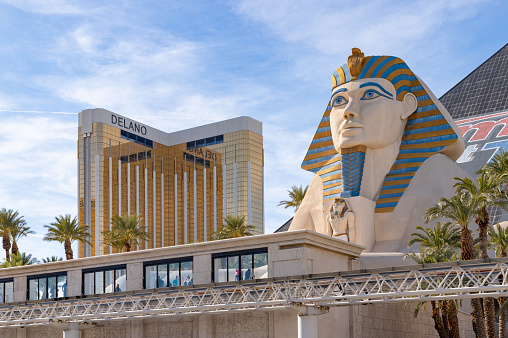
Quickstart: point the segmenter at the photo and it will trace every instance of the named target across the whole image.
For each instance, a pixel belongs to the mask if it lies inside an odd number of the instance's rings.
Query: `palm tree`
[[[56,256],[53,256],[44,258],[41,259],[42,263],[46,263],[53,262],[61,261],[64,259],[61,257]]]
[[[17,253],[12,255],[9,260],[6,259],[0,266],[2,268],[12,267],[19,266],[37,264],[38,260],[30,254],[21,253],[17,252]]]
[[[0,211],[0,232],[3,238],[3,248],[6,252],[6,260],[7,262],[10,258],[9,250],[11,249],[11,232],[12,228],[16,226],[21,223],[21,224],[25,224],[25,220],[23,220],[23,216],[20,216],[18,211],[15,211],[11,209],[7,210],[3,207]]]
[[[11,251],[13,255],[17,254],[19,251],[17,244],[18,240],[22,237],[26,237],[29,234],[34,234],[36,233],[29,228],[31,227],[26,226],[26,223],[23,219],[22,221],[15,223],[10,230],[10,234],[12,239],[12,244]]]
[[[67,260],[73,259],[73,251],[71,246],[74,241],[77,240],[83,243],[91,244],[87,238],[88,234],[88,226],[79,224],[76,217],[71,219],[71,215],[67,214],[64,216],[60,215],[55,218],[55,222],[43,226],[49,230],[42,240],[46,241],[57,241],[64,244],[65,252]]]
[[[457,194],[449,198],[441,198],[437,204],[426,211],[425,216],[425,221],[428,222],[440,217],[451,220],[454,225],[459,225],[461,230],[461,236],[460,240],[461,246],[461,260],[471,260],[476,258],[476,254],[472,234],[469,228],[469,225],[479,212],[480,208],[474,198],[467,194]],[[485,337],[485,326],[482,305],[480,299],[472,298],[471,303],[473,309],[472,316],[473,328],[477,337],[481,338]]]
[[[291,187],[291,190],[288,190],[288,195],[289,193],[290,200],[286,201],[287,200],[280,201],[278,205],[276,206],[283,206],[286,208],[290,207],[294,207],[296,212],[297,208],[298,209],[302,202],[308,189],[307,185],[303,190],[302,185],[299,188],[295,185]]]
[[[508,189],[508,151],[501,149],[493,158],[489,163],[485,164],[483,168],[479,172],[484,171],[491,175],[497,176],[500,181],[506,183]]]
[[[411,258],[420,264],[443,262],[455,260],[457,252],[460,247],[460,229],[450,222],[446,222],[442,225],[437,221],[437,225],[433,228],[417,226],[417,229],[422,232],[411,233],[412,238],[408,244],[408,247],[416,243],[420,244],[418,253],[410,251],[404,256]],[[458,313],[455,300],[444,300],[442,301],[431,301],[432,311],[432,315],[436,329],[440,337],[459,337]],[[419,302],[415,310],[415,318],[421,307],[426,302]]]
[[[103,234],[105,243],[118,248],[124,248],[126,252],[130,252],[133,245],[137,245],[140,240],[146,240],[150,238],[149,234],[141,230],[139,227],[141,220],[137,215],[130,215],[126,214],[123,216],[115,215],[112,219],[112,227],[111,231],[104,231]]]
[[[499,178],[495,175],[490,175],[485,171],[481,171],[476,184],[469,178],[453,178],[457,181],[454,186],[458,194],[463,194],[467,197],[475,201],[477,205],[477,214],[474,219],[479,228],[479,234],[480,258],[488,258],[487,245],[488,247],[488,234],[489,218],[488,207],[492,206],[496,206],[506,210],[508,201],[506,193],[501,190]],[[488,338],[494,338],[497,332],[495,314],[495,306],[494,299],[490,297],[485,297],[483,301],[484,318],[486,326]]]
[[[497,176],[490,175],[485,171],[481,171],[476,184],[469,178],[454,178],[457,182],[453,185],[455,186],[458,194],[465,194],[476,201],[478,210],[475,221],[478,225],[479,229],[480,258],[488,258],[487,248],[488,244],[488,231],[489,219],[488,208],[491,206],[496,206],[508,211],[508,196],[500,188],[500,184],[501,182]]]
[[[507,257],[508,245],[508,228],[502,228],[500,224],[496,224],[496,229],[489,227],[488,232],[490,238],[489,241],[489,248],[494,249],[497,257]],[[498,298],[498,303],[500,307],[498,314],[499,318],[499,337],[506,337],[507,332],[507,328],[508,316],[506,309],[508,306],[507,298],[505,297]]]
[[[454,257],[460,247],[460,229],[450,222],[445,222],[442,226],[441,222],[437,222],[436,226],[432,228],[417,226],[416,229],[421,231],[424,233],[411,233],[412,238],[408,244],[408,247],[416,243],[421,243],[419,248],[421,260],[420,264],[427,263],[431,263],[444,262],[454,260]]]
[[[243,237],[253,235],[250,231],[254,229],[254,226],[245,224],[245,216],[239,215],[234,216],[232,215],[228,215],[224,218],[225,224],[223,228],[218,230],[214,235],[214,239],[225,239]]]

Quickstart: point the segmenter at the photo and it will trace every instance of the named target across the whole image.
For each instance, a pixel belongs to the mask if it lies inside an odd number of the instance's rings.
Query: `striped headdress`
[[[409,116],[403,135],[398,157],[385,178],[380,195],[376,203],[376,212],[380,213],[393,211],[420,166],[426,159],[452,145],[459,137],[419,80],[402,59],[391,56],[373,56],[363,57],[358,49],[353,49],[353,54],[350,58],[361,58],[358,65],[352,67],[351,62],[340,67],[333,73],[332,78],[333,88],[356,79],[371,78],[384,78],[392,83],[396,91],[396,97],[400,102],[406,93],[413,93],[419,102],[416,111]],[[302,164],[302,168],[320,175],[323,182],[324,193],[323,200],[355,196],[359,194],[363,170],[363,163],[365,156],[365,148],[361,146],[349,149],[341,149],[341,154],[337,153],[333,144],[330,123],[331,102],[329,102],[307,153]]]

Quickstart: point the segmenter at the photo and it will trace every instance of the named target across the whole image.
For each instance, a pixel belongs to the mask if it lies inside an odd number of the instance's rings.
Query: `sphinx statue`
[[[458,128],[449,114],[421,79],[415,75],[402,59],[391,56],[365,56],[358,48],[354,48],[346,63],[333,73],[331,98],[318,126],[317,130],[302,164],[303,169],[315,173],[303,202],[295,214],[289,230],[308,229],[363,245],[367,252],[404,252],[408,242],[417,225],[424,225],[424,212],[441,198],[454,195],[453,177],[467,177],[466,173],[455,162],[464,151],[464,142]]]

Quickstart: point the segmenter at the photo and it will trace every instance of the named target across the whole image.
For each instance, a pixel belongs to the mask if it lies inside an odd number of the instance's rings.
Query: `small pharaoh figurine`
[[[330,229],[331,235],[334,237],[339,237],[346,236],[347,241],[354,242],[355,240],[355,225],[354,227],[355,216],[350,207],[348,206],[347,201],[341,198],[336,198],[330,209],[329,215],[326,217],[328,225]]]

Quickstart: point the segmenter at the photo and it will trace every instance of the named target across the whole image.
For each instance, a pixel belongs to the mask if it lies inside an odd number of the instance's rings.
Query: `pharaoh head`
[[[399,147],[399,153],[390,171],[386,176],[382,192],[377,201],[376,212],[389,212],[393,210],[404,190],[421,164],[432,155],[441,152],[455,160],[463,150],[453,145],[459,138],[455,125],[446,111],[425,85],[400,58],[389,56],[365,56],[359,49],[354,48],[353,53],[344,65],[338,68],[332,75],[332,96],[301,168],[319,174],[323,182],[324,200],[357,196],[359,192],[366,149],[375,149],[382,148],[395,144]],[[397,186],[397,193],[391,191],[389,185]]]

